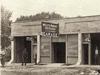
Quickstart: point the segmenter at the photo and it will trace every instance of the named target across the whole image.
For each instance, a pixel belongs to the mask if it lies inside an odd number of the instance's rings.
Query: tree
[[[11,26],[10,28],[11,24],[12,20],[11,22],[10,18],[12,14],[9,10],[5,9],[2,5],[1,8],[1,49],[6,51],[6,53],[5,60],[8,61],[10,60],[11,56],[11,42],[9,36],[10,38],[11,32]]]
[[[48,12],[40,12],[42,13],[38,13],[35,15],[25,16],[21,16],[15,20],[17,21],[15,22],[26,21],[32,21],[43,20],[47,20],[58,19],[62,19],[64,17],[59,14],[54,12],[50,13]]]
[[[11,26],[10,28],[11,22],[10,18],[12,14],[9,10],[5,9],[2,5],[1,7],[1,48],[4,49],[10,45],[10,38],[9,37],[11,33]]]

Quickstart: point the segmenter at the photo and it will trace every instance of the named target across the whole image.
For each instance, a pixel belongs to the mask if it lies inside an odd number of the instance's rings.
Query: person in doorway
[[[96,46],[95,53],[95,65],[98,65],[98,48]]]
[[[25,48],[22,52],[22,66],[25,64],[26,67],[28,56],[27,49]]]
[[[5,64],[5,51],[3,50],[0,54],[1,60],[1,64],[3,68]]]

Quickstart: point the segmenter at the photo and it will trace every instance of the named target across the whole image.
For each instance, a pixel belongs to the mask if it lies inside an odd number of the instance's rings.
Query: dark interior
[[[83,44],[83,64],[88,64],[88,44]]]
[[[28,60],[27,58],[28,63],[31,63],[31,41],[25,41],[25,48],[27,49],[28,55]]]
[[[100,33],[95,33],[91,34],[91,63],[94,65],[98,65],[99,64],[100,66]],[[97,47],[98,53],[98,54],[97,56],[95,51]]]
[[[15,40],[16,40],[15,44],[16,42],[15,47],[16,47],[15,52],[15,62],[17,63],[21,63],[22,61],[22,52],[24,49],[25,47],[27,50],[28,54],[28,58],[27,62],[30,63],[31,63],[31,41],[27,41],[26,38],[27,37],[16,37]]]
[[[65,63],[65,43],[63,42],[57,43],[59,42],[56,42],[52,44],[53,46],[53,52],[54,56],[53,54],[53,59],[54,63]]]

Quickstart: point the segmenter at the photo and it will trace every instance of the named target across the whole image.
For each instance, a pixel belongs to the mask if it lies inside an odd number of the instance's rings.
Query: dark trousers
[[[3,59],[2,57],[1,62],[2,67],[4,67],[5,63],[4,57]]]
[[[37,65],[37,59],[36,58],[34,59],[35,65]]]
[[[22,60],[22,66],[25,65],[26,67],[27,62],[27,58],[25,57],[23,57]]]
[[[99,55],[95,55],[95,65],[99,65]]]

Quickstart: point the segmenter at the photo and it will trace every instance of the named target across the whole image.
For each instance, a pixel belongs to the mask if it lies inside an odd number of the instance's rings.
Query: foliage
[[[40,12],[42,13],[38,13],[35,15],[25,16],[21,16],[15,20],[17,21],[15,22],[24,21],[34,21],[41,20],[45,20],[58,19],[62,19],[64,17],[59,14],[54,12],[51,13],[47,12]]]
[[[9,61],[11,58],[11,46],[7,46],[9,47],[6,47],[5,52],[5,61]]]
[[[12,14],[9,10],[5,9],[2,5],[1,10],[1,45],[2,49],[3,49],[9,46],[10,44],[10,38],[9,37],[11,33],[11,26],[10,28],[11,22],[10,18]]]

